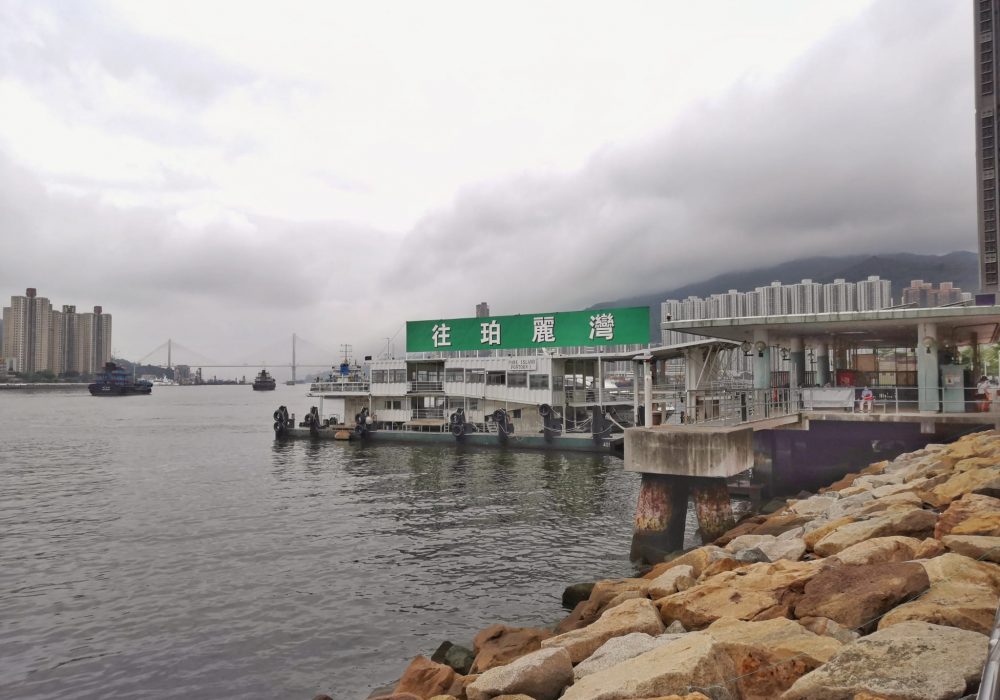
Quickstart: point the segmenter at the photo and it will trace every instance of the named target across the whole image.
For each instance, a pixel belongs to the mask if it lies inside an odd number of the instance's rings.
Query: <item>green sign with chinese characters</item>
[[[645,344],[649,342],[649,307],[628,307],[582,311],[527,314],[520,315],[414,321],[407,322],[407,352],[484,350],[544,347],[591,346],[631,344]]]

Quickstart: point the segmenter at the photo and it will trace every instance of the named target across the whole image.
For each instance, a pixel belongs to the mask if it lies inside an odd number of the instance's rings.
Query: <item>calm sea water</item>
[[[497,621],[518,625],[549,624],[561,618],[560,593],[567,583],[632,573],[627,558],[639,479],[612,457],[461,450],[456,447],[364,446],[340,443],[274,443],[270,415],[280,402],[300,415],[310,405],[301,387],[280,387],[276,392],[252,392],[249,387],[164,387],[148,397],[98,399],[82,393],[0,395],[0,696],[14,698],[310,698],[319,691],[349,700],[396,679],[414,655],[431,653],[442,639],[468,644],[476,630]]]

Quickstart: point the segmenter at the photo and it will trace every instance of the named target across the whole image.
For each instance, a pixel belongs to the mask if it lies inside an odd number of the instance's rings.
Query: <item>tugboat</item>
[[[152,383],[144,380],[135,381],[126,370],[111,362],[107,362],[104,367],[103,371],[96,376],[95,382],[88,385],[88,390],[92,396],[112,396],[145,395],[151,394],[152,388]]]
[[[276,386],[276,380],[268,373],[266,369],[262,369],[258,374],[255,379],[252,386],[253,390],[258,391],[275,390]]]

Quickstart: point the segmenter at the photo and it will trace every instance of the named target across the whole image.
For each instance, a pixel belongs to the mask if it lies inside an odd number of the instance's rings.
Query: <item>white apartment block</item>
[[[799,283],[789,286],[790,305],[789,314],[811,314],[820,313],[823,306],[823,285],[814,282],[810,279],[804,279]]]
[[[823,311],[828,313],[833,312],[851,312],[857,310],[856,301],[856,287],[855,283],[849,283],[844,279],[840,278],[833,281],[835,282],[823,284]]]
[[[857,311],[869,311],[881,309],[892,306],[891,289],[891,282],[887,280],[882,280],[877,276],[869,276],[867,280],[857,282]]]

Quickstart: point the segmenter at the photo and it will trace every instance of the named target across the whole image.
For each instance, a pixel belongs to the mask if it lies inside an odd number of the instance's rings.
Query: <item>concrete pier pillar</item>
[[[726,480],[722,478],[693,478],[690,487],[693,498],[703,542],[710,543],[736,525],[727,486]]]
[[[919,323],[916,354],[917,358],[918,407],[920,412],[938,412],[940,408],[940,385],[939,350],[936,326],[932,323]]]
[[[635,516],[633,536],[630,555],[631,560],[646,563],[658,563],[669,553],[683,548],[684,531],[688,500],[688,477],[643,473]]]
[[[824,386],[829,382],[832,384],[830,373],[830,348],[829,343],[821,342],[816,345],[817,358],[816,373],[816,381],[818,385]]]
[[[797,336],[790,337],[790,358],[791,362],[790,373],[790,386],[800,388],[804,385],[805,381],[806,361],[803,341],[801,337]]]

